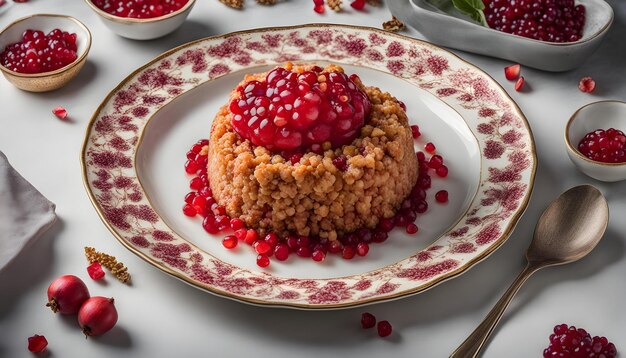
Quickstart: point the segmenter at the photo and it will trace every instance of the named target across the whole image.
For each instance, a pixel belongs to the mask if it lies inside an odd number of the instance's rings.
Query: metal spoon
[[[561,195],[546,208],[539,220],[535,229],[533,240],[526,253],[527,265],[480,325],[474,331],[452,354],[450,358],[462,358],[477,357],[515,295],[521,287],[532,274],[545,267],[564,264],[576,261],[588,254],[595,247],[602,237],[607,227],[609,215],[607,202],[603,196],[595,187],[588,185],[582,185],[570,189]]]

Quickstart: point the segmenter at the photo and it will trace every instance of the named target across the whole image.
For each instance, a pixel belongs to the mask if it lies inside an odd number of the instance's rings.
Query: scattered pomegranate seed
[[[388,218],[384,218],[382,219],[381,219],[378,225],[378,227],[379,229],[385,231],[383,232],[388,232],[392,230],[394,226],[394,222],[392,219]]]
[[[626,162],[626,135],[620,130],[614,128],[610,128],[606,130],[598,129],[585,135],[578,145],[578,150],[586,157],[595,161],[607,163],[621,163]]]
[[[269,258],[267,256],[261,255],[259,254],[257,257],[256,262],[258,266],[264,268],[268,266],[269,266],[270,262]]]
[[[355,255],[356,254],[356,250],[354,246],[350,245],[345,245],[342,252],[342,257],[347,260],[348,260],[352,259]]]
[[[222,241],[223,246],[228,249],[233,249],[237,246],[238,242],[238,238],[237,237],[233,235],[228,235],[230,236],[226,236]]]
[[[265,239],[264,239],[266,243],[268,243],[272,249],[278,244],[279,240],[279,238],[277,234],[273,232],[270,232],[270,233],[266,235]]]
[[[331,253],[338,253],[342,251],[343,249],[343,245],[338,241],[332,241],[329,243],[328,250]]]
[[[191,217],[193,217],[198,214],[197,213],[196,209],[191,205],[187,204],[185,205],[184,205],[182,210],[183,210],[184,215]]]
[[[370,313],[366,312],[362,314],[361,319],[361,326],[363,329],[367,329],[372,328],[376,325],[376,319],[374,315]]]
[[[234,218],[230,220],[230,225],[231,229],[236,230],[238,230],[244,227],[244,221],[238,218]]]
[[[590,93],[594,91],[596,86],[595,80],[592,79],[594,78],[588,77],[583,77],[580,81],[578,87],[582,92],[586,93]]]
[[[289,254],[289,248],[286,244],[282,243],[278,243],[280,244],[277,244],[274,250],[274,255],[277,260],[282,261],[286,260],[288,258]]]
[[[520,92],[523,87],[525,82],[525,80],[523,76],[522,75],[516,82],[514,87],[516,91]]]
[[[319,250],[314,250],[311,256],[311,258],[315,261],[320,262],[324,260],[326,255],[323,251]]]
[[[237,239],[241,241],[245,241],[247,234],[247,230],[244,228],[237,230],[234,232],[234,236],[238,238]]]
[[[257,231],[253,229],[249,229],[246,231],[246,235],[244,239],[245,243],[246,243],[249,245],[251,245],[258,240],[258,236],[259,238]]]
[[[366,94],[361,91],[352,79],[342,72],[325,72],[319,67],[300,73],[293,72],[281,67],[277,67],[269,72],[264,81],[250,80],[237,88],[238,97],[232,100],[229,107],[233,115],[232,124],[234,129],[241,137],[249,140],[255,145],[262,146],[273,152],[307,150],[329,141],[335,148],[351,142],[358,136],[367,116],[370,111],[371,104]]]
[[[428,164],[429,167],[436,170],[436,169],[440,168],[443,164],[443,158],[439,155],[435,155],[431,157]]]
[[[325,11],[325,7],[322,3],[322,5],[315,5],[314,7],[314,11],[319,14],[323,14]]]
[[[68,115],[68,113],[66,109],[60,106],[59,106],[52,110],[52,112],[53,114],[60,119],[66,119]]]
[[[433,153],[436,151],[436,147],[435,146],[432,142],[429,142],[425,145],[425,149],[427,152],[432,154]]]
[[[36,335],[33,336],[28,338],[28,349],[30,352],[37,353],[42,352],[47,347],[48,343],[48,342],[45,337],[46,336],[34,334]]]
[[[369,245],[365,242],[359,242],[356,249],[356,253],[360,256],[365,256],[368,254],[369,250]]]
[[[253,248],[254,246],[256,252],[260,255],[265,255],[271,251],[272,247],[266,242],[262,240],[258,240],[253,244]]]
[[[74,62],[77,58],[77,35],[73,33],[64,32],[58,29],[54,29],[46,35],[42,31],[29,29],[22,34],[21,41],[7,45],[0,54],[0,64],[9,69],[16,72],[29,74],[49,72],[62,68]]]
[[[310,257],[312,253],[310,248],[308,247],[299,247],[296,252],[297,256],[302,257]]]
[[[522,1],[500,0],[483,0],[485,7],[483,11],[489,27],[500,31],[538,40],[552,42],[572,42],[580,40],[585,22],[585,5],[576,5],[573,0]]]
[[[448,167],[444,165],[442,165],[442,166],[436,169],[436,174],[440,177],[447,177],[448,173]]]
[[[504,70],[506,79],[509,80],[513,80],[517,79],[520,73],[521,69],[521,65],[517,64],[513,64],[515,65],[506,66]]]
[[[190,189],[195,190],[199,190],[204,187],[204,183],[202,181],[200,177],[194,177],[190,182],[190,186],[189,184]]]
[[[543,351],[543,358],[564,357],[596,357],[613,358],[617,356],[617,351],[615,345],[609,342],[607,338],[596,336],[592,338],[590,334],[585,330],[564,324],[561,324],[554,327],[553,334],[550,335],[550,342],[548,347]]]
[[[421,135],[418,125],[412,125],[410,126],[413,138],[416,139],[420,137]]]
[[[406,228],[406,232],[409,234],[414,234],[418,232],[418,226],[414,223],[409,223]]]
[[[439,190],[435,195],[436,201],[440,203],[444,203],[448,201],[448,192],[445,190]]]
[[[392,332],[392,327],[390,323],[386,320],[378,322],[377,327],[378,335],[381,337],[385,337],[389,336]]]
[[[350,6],[355,9],[358,10],[362,10],[365,6],[365,0],[356,0],[352,2],[351,2]]]
[[[105,274],[100,263],[98,262],[94,262],[87,267],[87,271],[91,279],[95,280],[99,280],[103,278]]]

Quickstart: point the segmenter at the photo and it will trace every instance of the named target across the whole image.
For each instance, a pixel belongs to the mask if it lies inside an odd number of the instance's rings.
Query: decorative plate
[[[451,53],[426,42],[370,28],[314,24],[303,26],[252,30],[199,40],[168,51],[134,72],[112,91],[96,111],[88,127],[82,153],[83,175],[87,191],[99,215],[117,239],[126,247],[152,265],[194,286],[225,297],[256,304],[313,309],[339,308],[382,301],[421,292],[445,280],[459,275],[494,251],[506,240],[526,207],[532,190],[536,166],[534,143],[529,125],[518,107],[502,88],[485,73]],[[368,256],[347,260],[329,256],[322,264],[291,256],[285,263],[274,260],[266,270],[256,266],[252,249],[243,244],[231,252],[221,247],[221,238],[208,235],[197,220],[185,217],[181,210],[189,179],[183,171],[186,149],[198,139],[207,138],[213,116],[245,73],[260,72],[287,61],[339,63],[347,72],[359,74],[365,84],[380,87],[406,103],[411,122],[419,124],[423,134],[415,146],[422,147],[428,141],[434,142],[450,169],[449,177],[434,179],[432,193],[444,188],[451,194],[448,204],[438,204],[429,199],[430,210],[418,217],[419,234],[411,236],[396,228],[385,243],[373,246]]]

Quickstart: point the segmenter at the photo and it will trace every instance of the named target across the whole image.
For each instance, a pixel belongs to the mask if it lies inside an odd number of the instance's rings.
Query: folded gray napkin
[[[33,240],[38,237],[41,233],[50,228],[56,219],[55,210],[55,204],[49,201],[18,173],[12,168],[4,154],[0,150],[0,272]]]

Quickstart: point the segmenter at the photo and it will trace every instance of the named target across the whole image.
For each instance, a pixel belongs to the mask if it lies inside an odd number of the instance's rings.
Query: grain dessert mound
[[[272,231],[283,237],[291,235],[315,236],[332,240],[361,228],[375,228],[381,218],[392,218],[415,185],[418,177],[418,161],[414,151],[412,134],[407,117],[399,101],[391,95],[377,88],[363,85],[358,77],[344,75],[342,67],[330,65],[323,69],[313,65],[287,65],[283,69],[278,68],[270,72],[248,75],[232,93],[229,103],[220,108],[213,122],[208,149],[208,180],[214,197],[218,204],[224,207],[229,217],[242,219],[248,228],[254,228],[263,234]],[[262,120],[261,111],[249,118],[240,113],[246,105],[245,96],[253,92],[262,97],[264,92],[271,93],[270,82],[280,91],[286,82],[281,78],[314,73],[309,82],[312,88],[321,88],[329,92],[329,103],[310,94],[303,95],[304,102],[288,98],[289,93],[281,92],[280,97],[293,104],[269,111],[278,113],[272,124]],[[292,119],[303,121],[286,124],[280,122],[281,114],[293,109]],[[324,105],[332,106],[331,117],[323,111]],[[338,124],[318,125],[315,119]],[[301,95],[311,88],[295,88]],[[263,99],[256,98],[255,104],[262,103]],[[308,102],[320,105],[307,107]]]

